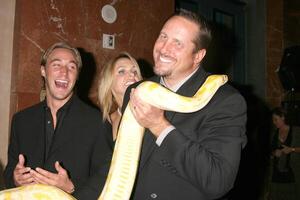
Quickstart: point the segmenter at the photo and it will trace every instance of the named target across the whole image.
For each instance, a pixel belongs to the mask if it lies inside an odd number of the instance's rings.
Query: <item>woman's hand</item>
[[[283,149],[282,150],[283,153],[288,154],[289,154],[294,151],[293,148],[285,145],[282,145]]]
[[[282,150],[280,149],[276,149],[273,153],[274,156],[277,157],[281,157],[282,153]]]

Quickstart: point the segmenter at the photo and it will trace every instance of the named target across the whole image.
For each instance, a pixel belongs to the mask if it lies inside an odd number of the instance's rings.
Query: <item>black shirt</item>
[[[59,134],[61,125],[62,124],[65,117],[68,113],[71,103],[72,105],[73,96],[68,100],[70,101],[66,102],[60,109],[59,108],[56,114],[57,121],[56,123],[56,127],[54,127],[53,118],[51,113],[51,109],[48,106],[45,99],[44,103],[45,102],[44,106],[45,110],[45,121],[44,119],[45,125],[45,159],[47,159],[48,154],[52,144],[53,138],[56,134]]]

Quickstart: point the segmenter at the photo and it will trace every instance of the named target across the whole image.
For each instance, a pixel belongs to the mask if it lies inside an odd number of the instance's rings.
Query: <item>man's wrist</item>
[[[150,130],[153,134],[154,135],[157,137],[155,138],[159,137],[159,136],[162,132],[164,130],[171,125],[168,121],[162,121],[161,123],[154,127],[148,129],[150,129]]]
[[[162,131],[161,133],[157,138],[156,143],[159,147],[163,141],[168,134],[173,130],[176,128],[172,125],[169,126]]]

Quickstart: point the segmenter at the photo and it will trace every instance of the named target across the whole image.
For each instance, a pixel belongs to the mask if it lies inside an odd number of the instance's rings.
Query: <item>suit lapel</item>
[[[189,79],[180,87],[176,93],[181,95],[191,97],[198,91],[199,87],[199,86],[203,84],[208,75],[202,68],[203,67],[199,67],[198,69],[193,76]]]
[[[186,81],[178,90],[176,93],[184,96],[188,96],[190,97],[194,95],[197,91],[200,85],[202,85],[208,75],[202,68],[203,67],[199,67],[199,68],[195,74],[193,74],[191,78]],[[144,167],[147,161],[150,157],[152,153],[157,146],[155,142],[156,142],[156,139],[151,132],[147,129],[144,136],[141,155],[140,162],[140,170]],[[174,118],[176,114],[175,112],[166,111],[165,114],[166,117],[171,123]],[[160,79],[159,77],[155,77],[150,80],[159,83]]]

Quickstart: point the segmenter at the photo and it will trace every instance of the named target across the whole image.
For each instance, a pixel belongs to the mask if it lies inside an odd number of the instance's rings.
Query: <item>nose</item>
[[[170,46],[169,42],[167,41],[163,41],[165,42],[162,42],[160,50],[161,53],[164,54],[168,52],[169,52]]]
[[[129,77],[134,77],[135,76],[135,72],[131,71],[127,74],[129,74]]]
[[[60,73],[65,74],[69,73],[68,72],[68,67],[66,65],[62,65],[60,69]]]

